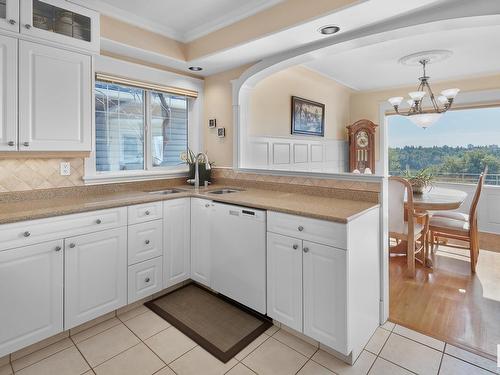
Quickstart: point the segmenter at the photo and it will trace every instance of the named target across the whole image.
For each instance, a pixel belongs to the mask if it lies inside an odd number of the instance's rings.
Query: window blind
[[[198,97],[198,92],[193,90],[186,89],[160,85],[148,82],[139,81],[121,77],[119,77],[101,73],[96,73],[96,80],[110,83],[126,85],[143,89],[162,92],[177,95],[182,95],[187,97],[196,98]]]

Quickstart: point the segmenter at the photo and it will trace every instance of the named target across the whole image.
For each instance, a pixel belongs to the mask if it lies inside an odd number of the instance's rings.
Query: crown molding
[[[192,28],[192,30],[184,34],[183,42],[190,42],[206,35],[242,20],[285,1],[285,0],[261,0],[256,4],[249,4],[242,6],[235,10],[225,13],[224,15],[197,27]]]
[[[121,21],[184,43],[187,43],[206,35],[212,32],[235,23],[262,11],[283,2],[284,0],[259,0],[257,4],[249,4],[227,13],[210,21],[193,28],[188,33],[181,33],[174,29],[165,25],[137,15],[133,13],[108,4],[102,1],[94,0],[66,0],[68,1],[93,10],[109,17],[117,19]]]

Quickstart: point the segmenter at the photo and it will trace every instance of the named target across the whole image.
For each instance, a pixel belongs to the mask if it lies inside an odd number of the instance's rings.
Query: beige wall
[[[242,67],[218,74],[210,76],[205,79],[204,96],[204,120],[203,128],[205,129],[204,140],[205,149],[210,159],[215,162],[217,167],[231,167],[233,158],[233,120],[232,97],[232,87],[231,80],[238,78],[250,65]],[[218,127],[225,127],[226,131],[226,138],[218,138],[216,129],[208,129],[208,119],[216,118]]]
[[[352,90],[318,73],[301,66],[296,66],[281,71],[270,76],[259,82],[252,91],[250,97],[249,123],[248,134],[254,136],[291,136],[291,96],[297,96],[325,104],[325,138],[334,139],[345,139],[345,128],[349,123],[349,103]]]
[[[416,90],[416,85],[410,86],[383,90],[375,91],[358,92],[351,95],[350,110],[350,117],[352,122],[362,119],[368,119],[377,124],[379,123],[379,106],[389,98],[399,96],[408,97],[408,92]],[[436,94],[447,88],[460,88],[461,92],[478,91],[500,88],[500,74],[480,77],[470,79],[446,81],[436,82],[431,80],[431,85],[432,89]],[[379,136],[380,132],[376,132],[376,158],[378,161],[380,157],[379,142]]]

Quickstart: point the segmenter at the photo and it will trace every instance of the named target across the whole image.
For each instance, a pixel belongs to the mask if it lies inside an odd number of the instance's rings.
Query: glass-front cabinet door
[[[45,39],[98,53],[99,51],[99,17],[98,13],[75,4],[62,0],[21,0],[21,33]]]
[[[10,31],[19,32],[19,0],[0,0],[0,28],[5,29]]]

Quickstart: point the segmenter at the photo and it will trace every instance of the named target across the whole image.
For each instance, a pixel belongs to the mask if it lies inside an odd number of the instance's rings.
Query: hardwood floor
[[[482,250],[481,249],[476,274],[471,276],[468,252],[441,245],[433,257],[434,269],[425,268],[417,263],[415,280],[405,277],[406,257],[390,257],[390,315],[389,320],[428,335],[486,355],[492,359],[496,358],[497,346],[500,342],[500,253]]]

